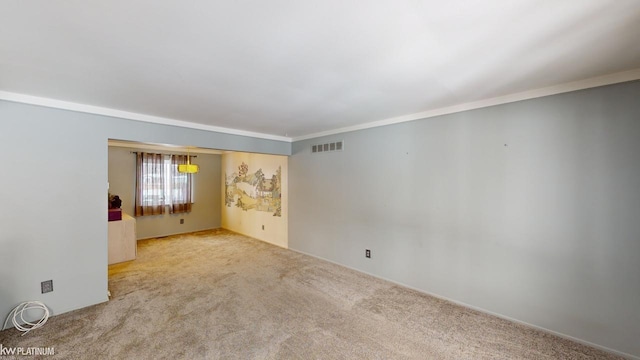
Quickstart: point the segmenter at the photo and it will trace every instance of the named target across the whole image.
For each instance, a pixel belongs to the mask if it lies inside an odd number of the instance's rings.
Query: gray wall
[[[187,213],[172,214],[166,213],[162,215],[136,217],[137,238],[141,239],[217,228],[221,226],[221,155],[209,154],[195,154],[194,163],[199,165],[200,171],[193,175],[194,187],[194,203],[191,212]],[[123,202],[122,210],[135,217],[136,156],[131,152],[138,151],[145,151],[131,148],[109,147],[108,152],[108,167],[109,193],[120,196]],[[162,153],[172,153],[169,148]],[[180,219],[184,219],[184,224],[180,224]]]
[[[289,143],[153,124],[8,102],[0,100],[0,151],[4,159],[0,172],[0,184],[2,204],[0,208],[0,316],[4,319],[11,309],[21,302],[31,300],[44,301],[50,308],[54,315],[107,300],[107,177],[108,163],[107,142],[109,138],[127,140],[288,155],[290,151]],[[40,295],[40,281],[54,280],[54,292]]]
[[[437,295],[625,353],[640,356],[640,128],[640,82],[632,82],[503,105],[412,122],[296,142],[290,160],[290,202],[289,248],[317,256]],[[344,152],[311,154],[310,145],[344,138]],[[372,259],[364,259],[364,248],[372,249]]]

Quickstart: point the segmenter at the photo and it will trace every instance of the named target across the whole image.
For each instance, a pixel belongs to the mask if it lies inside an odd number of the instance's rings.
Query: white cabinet
[[[108,264],[110,265],[116,263],[133,260],[136,258],[137,251],[136,226],[136,219],[127,214],[123,213],[122,216],[122,220],[108,222]]]

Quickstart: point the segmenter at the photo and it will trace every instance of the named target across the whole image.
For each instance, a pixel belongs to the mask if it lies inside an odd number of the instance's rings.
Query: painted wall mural
[[[244,162],[238,167],[238,171],[228,175],[225,171],[225,204],[228,208],[234,205],[241,208],[245,211],[250,210],[269,212],[273,212],[273,216],[281,217],[281,166],[277,168],[276,173],[267,178],[260,168],[253,173],[249,173],[249,166]]]

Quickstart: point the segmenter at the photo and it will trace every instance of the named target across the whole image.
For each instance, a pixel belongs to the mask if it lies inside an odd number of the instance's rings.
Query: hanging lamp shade
[[[199,169],[199,166],[195,164],[191,164],[190,161],[190,157],[189,152],[188,150],[187,160],[187,164],[179,164],[178,167],[178,172],[181,173],[190,173],[190,174],[194,173],[198,173]]]
[[[199,169],[199,166],[195,164],[182,164],[178,165],[178,172],[183,173],[198,173]]]

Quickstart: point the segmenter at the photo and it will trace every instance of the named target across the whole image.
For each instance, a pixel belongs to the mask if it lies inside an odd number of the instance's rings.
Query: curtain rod
[[[187,155],[183,154],[172,153],[154,152],[149,154],[153,154],[170,155],[182,155],[187,156]],[[196,155],[190,155],[190,154],[188,155],[190,158],[195,158],[198,156]],[[134,151],[130,151],[131,154],[138,154],[138,152]]]

